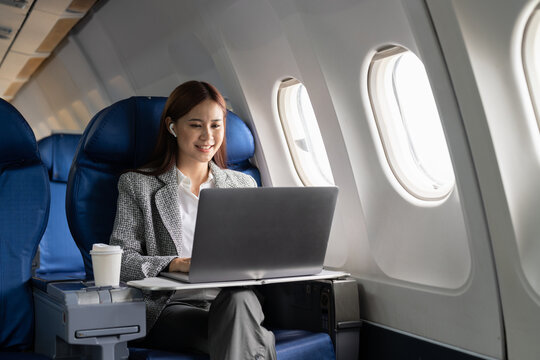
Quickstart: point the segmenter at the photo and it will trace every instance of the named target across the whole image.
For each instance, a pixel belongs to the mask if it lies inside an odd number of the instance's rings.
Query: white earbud
[[[174,131],[173,128],[173,123],[170,123],[169,128],[170,131],[172,135],[176,138],[177,136]]]

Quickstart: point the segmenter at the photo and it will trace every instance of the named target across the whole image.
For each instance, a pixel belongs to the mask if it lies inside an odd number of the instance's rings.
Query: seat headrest
[[[60,182],[67,183],[70,167],[80,139],[82,135],[76,134],[54,134],[38,141],[38,146],[42,161],[47,168],[49,175],[49,180],[56,182]]]
[[[227,143],[227,161],[228,165],[243,162],[254,156],[255,148],[254,139],[251,131],[248,127],[237,115],[228,110],[227,115],[226,133]]]
[[[166,101],[166,97],[133,97],[120,101],[104,109],[94,117],[93,124],[82,145],[87,156],[94,161],[117,166],[121,168],[133,168],[143,165],[153,150],[159,129],[159,120]],[[151,118],[154,121],[146,121]]]
[[[132,97],[116,103],[103,110],[95,116],[95,121],[83,144],[84,151],[89,158],[96,162],[105,163],[123,168],[135,168],[144,164],[153,150],[159,129],[159,122],[167,97]],[[245,123],[235,114],[227,111],[227,155],[229,164],[239,163],[252,157],[255,149],[252,133]],[[154,121],[147,121],[147,119],[154,119]]]
[[[0,99],[0,117],[2,124],[2,131],[0,131],[0,169],[15,164],[20,164],[27,163],[32,164],[39,160],[39,154],[34,134],[31,128],[17,109],[3,99]]]

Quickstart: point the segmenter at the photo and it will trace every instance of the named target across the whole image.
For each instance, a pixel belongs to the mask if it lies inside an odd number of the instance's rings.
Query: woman
[[[190,81],[177,87],[168,98],[162,114],[157,144],[150,162],[142,169],[124,174],[120,177],[118,185],[119,194],[117,212],[110,243],[122,246],[124,252],[122,260],[121,279],[127,281],[157,276],[161,271],[189,271],[199,192],[205,188],[256,187],[255,179],[242,173],[226,169],[226,143],[225,139],[226,111],[224,98],[213,86],[204,82]],[[180,351],[189,348],[210,354],[211,359],[276,359],[273,334],[260,325],[264,317],[259,301],[252,290],[241,288],[221,290],[216,289],[170,292],[154,292],[145,294],[148,334],[144,341],[145,346],[173,351]]]

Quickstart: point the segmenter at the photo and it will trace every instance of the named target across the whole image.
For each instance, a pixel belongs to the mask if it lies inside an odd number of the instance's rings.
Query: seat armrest
[[[127,359],[128,355],[127,342],[145,336],[146,332],[145,304],[141,292],[122,283],[117,287],[95,287],[93,282],[69,281],[49,283],[45,292],[34,287],[35,325],[35,351],[52,358],[88,358],[99,360]]]
[[[84,281],[86,276],[85,272],[78,272],[76,273],[59,273],[37,274],[32,277],[32,286],[44,292],[47,292],[47,286],[49,283],[69,281]]]

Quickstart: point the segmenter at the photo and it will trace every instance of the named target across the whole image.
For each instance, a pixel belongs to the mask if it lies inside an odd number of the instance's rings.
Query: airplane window
[[[527,82],[538,124],[540,125],[540,70],[537,64],[539,63],[540,59],[540,10],[536,9],[532,15],[526,27],[523,45],[523,61]]]
[[[401,47],[394,47],[376,54],[370,66],[369,75],[369,95],[378,130],[388,162],[393,173],[402,187],[415,197],[422,200],[439,200],[445,198],[453,188],[455,180],[450,157],[439,115],[425,68],[419,58],[411,52]]]
[[[307,91],[304,85],[296,79],[289,79],[282,82],[278,91],[278,108],[281,121],[294,164],[300,178],[305,185],[333,185],[334,181],[324,145],[312,105]]]

